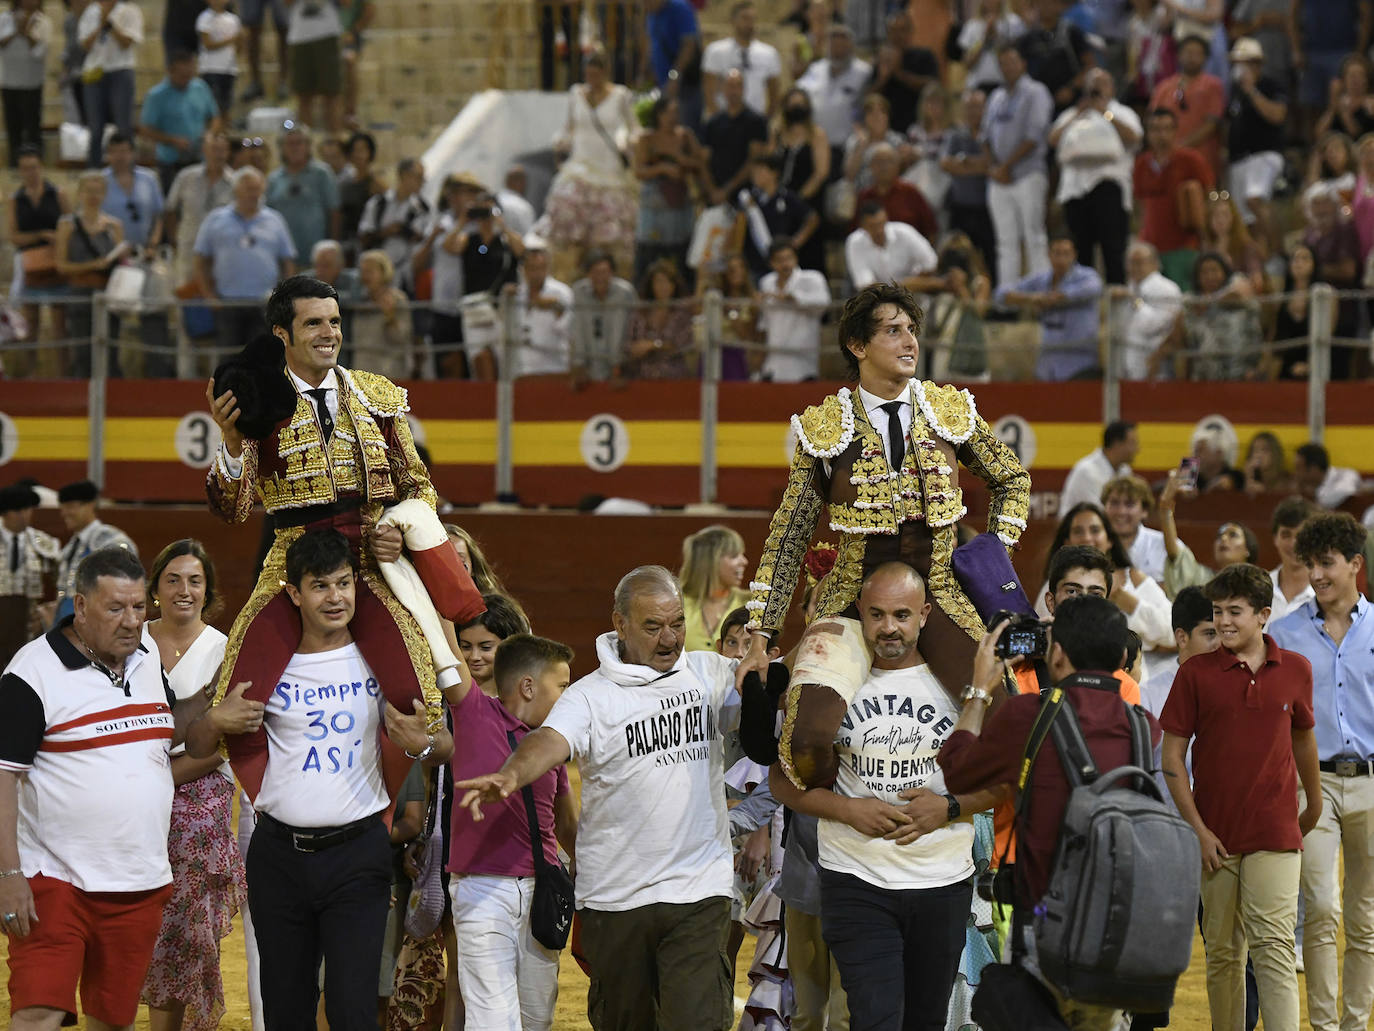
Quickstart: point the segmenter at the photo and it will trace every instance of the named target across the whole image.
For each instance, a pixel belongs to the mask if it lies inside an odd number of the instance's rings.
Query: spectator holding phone
[[[1179,538],[1175,516],[1178,493],[1196,493],[1198,488],[1187,486],[1189,465],[1170,472],[1159,500],[1159,507],[1166,554],[1164,578],[1165,591],[1170,598],[1176,597],[1185,586],[1204,586],[1215,575],[1212,569],[1200,563],[1189,546]],[[1213,545],[1213,556],[1219,570],[1236,563],[1255,563],[1258,559],[1258,538],[1248,527],[1236,522],[1225,522],[1218,528]]]

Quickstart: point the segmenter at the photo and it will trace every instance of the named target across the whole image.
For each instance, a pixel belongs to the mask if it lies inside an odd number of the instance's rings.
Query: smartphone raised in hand
[[[1197,457],[1187,456],[1180,460],[1177,479],[1179,491],[1196,492],[1198,484],[1199,461]]]

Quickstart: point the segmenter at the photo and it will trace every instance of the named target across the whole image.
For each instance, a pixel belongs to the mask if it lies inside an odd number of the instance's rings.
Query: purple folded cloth
[[[985,623],[997,612],[1003,610],[1019,613],[1034,614],[1004,545],[996,534],[985,532],[955,549],[952,559],[953,571],[964,591]]]

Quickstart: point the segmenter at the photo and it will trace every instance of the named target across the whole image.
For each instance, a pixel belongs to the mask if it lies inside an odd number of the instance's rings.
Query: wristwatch
[[[943,796],[947,802],[947,822],[953,822],[961,816],[961,806],[956,797],[950,793]]]
[[[980,702],[987,707],[993,699],[991,694],[985,690],[968,684],[964,689],[960,697],[964,703],[975,700]]]
[[[404,750],[404,754],[409,758],[416,761],[422,761],[426,759],[433,753],[435,745],[435,737],[432,733],[427,735],[427,745],[419,754],[412,754],[408,750]]]

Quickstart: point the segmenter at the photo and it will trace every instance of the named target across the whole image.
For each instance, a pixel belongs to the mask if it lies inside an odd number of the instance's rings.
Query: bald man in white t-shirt
[[[935,756],[958,720],[959,708],[927,666],[919,650],[920,632],[930,609],[922,576],[903,562],[880,565],[864,583],[857,601],[864,639],[874,658],[871,675],[837,715],[834,738],[839,771],[833,786],[800,791],[776,768],[770,784],[777,799],[791,809],[820,817],[818,834],[823,934],[838,968],[849,1003],[851,1028],[942,1029],[964,942],[974,874],[972,816],[1003,796],[993,790],[958,796],[948,793]]]

